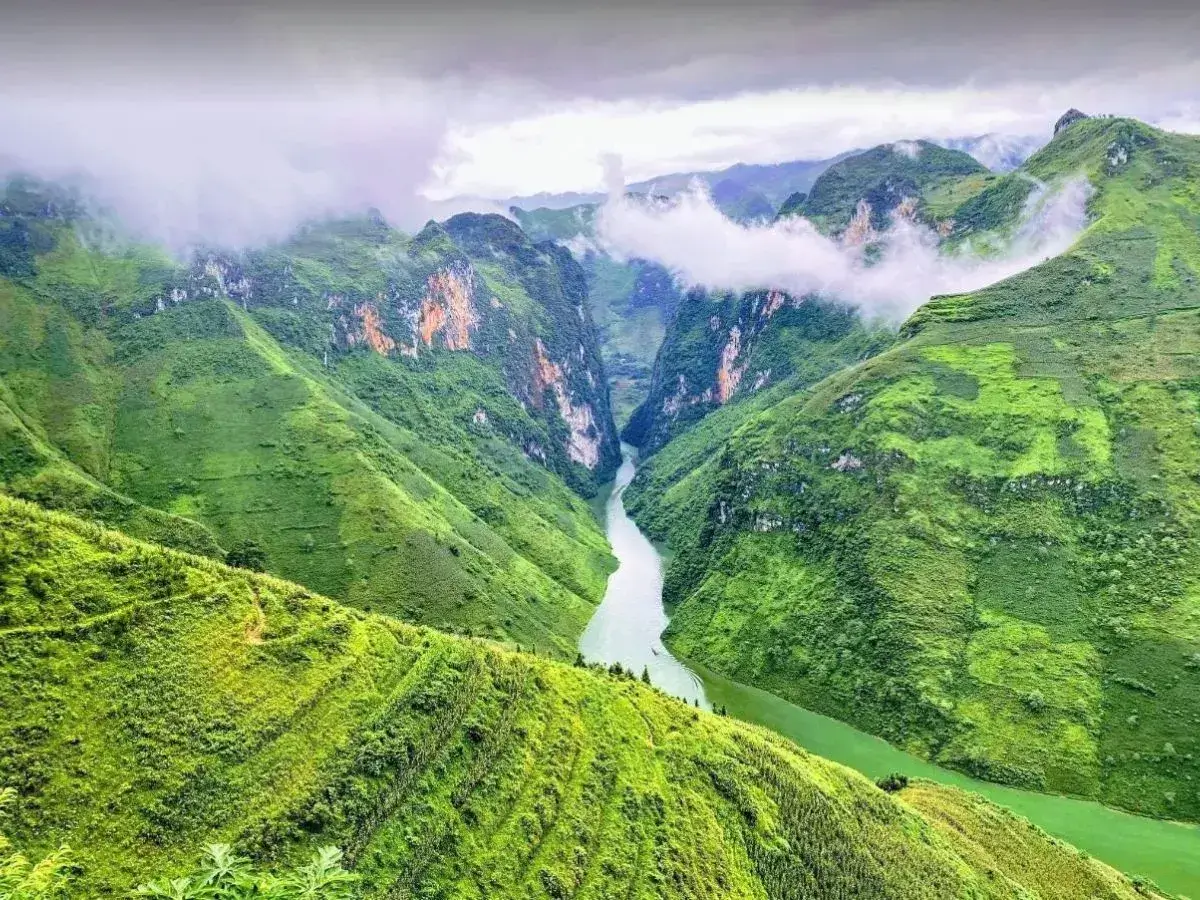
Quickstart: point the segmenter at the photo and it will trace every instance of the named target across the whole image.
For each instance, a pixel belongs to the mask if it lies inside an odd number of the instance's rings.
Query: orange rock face
[[[419,337],[426,346],[432,346],[436,334],[442,333],[444,347],[449,350],[471,350],[471,332],[479,323],[474,304],[473,272],[469,268],[464,271],[444,269],[429,275],[426,286],[426,294],[422,301],[418,326]]]
[[[348,335],[349,342],[352,346],[359,343],[364,343],[377,353],[385,355],[395,349],[396,343],[383,329],[382,322],[377,309],[373,303],[364,302],[356,305],[353,310],[354,315],[360,326],[359,330]]]
[[[847,246],[858,246],[871,241],[875,236],[875,231],[871,221],[872,207],[866,200],[859,199],[855,213],[843,234],[842,241]]]
[[[736,361],[740,353],[740,343],[741,333],[739,327],[735,326],[730,331],[729,340],[722,349],[717,375],[716,398],[720,404],[725,404],[737,390],[745,370],[745,366],[735,366]]]

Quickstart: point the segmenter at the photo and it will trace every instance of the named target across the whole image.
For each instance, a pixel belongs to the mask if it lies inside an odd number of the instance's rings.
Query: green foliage
[[[908,339],[801,392],[779,394],[678,437],[651,459],[628,493],[629,507],[655,537],[669,540],[675,553],[665,579],[675,608],[667,640],[683,656],[879,735],[913,752],[986,779],[1098,799],[1142,814],[1200,820],[1199,671],[1189,662],[1200,648],[1195,582],[1198,554],[1200,349],[1195,337],[1200,308],[1200,142],[1116,118],[1076,121],[1029,161],[1024,173],[1046,182],[1085,173],[1095,186],[1091,227],[1068,253],[975,294],[935,299],[916,313],[901,331]],[[963,206],[1010,208],[997,181]],[[1008,213],[980,212],[990,224]]]
[[[213,844],[206,848],[197,871],[191,875],[148,882],[138,886],[133,895],[168,900],[249,900],[255,898],[270,900],[348,900],[358,895],[353,888],[358,879],[342,867],[342,852],[335,847],[324,847],[314,852],[309,862],[293,871],[280,875],[258,872],[248,858],[237,856],[228,844]]]
[[[536,247],[499,217],[459,218],[409,241],[374,216],[308,226],[286,244],[234,257],[203,251],[190,270],[167,265],[155,251],[114,242],[83,242],[58,214],[37,221],[54,240],[37,255],[33,271],[0,282],[0,484],[10,493],[115,526],[140,537],[217,557],[244,540],[256,540],[270,569],[350,602],[428,623],[536,646],[568,658],[612,567],[603,535],[583,499],[615,462],[617,448],[594,330],[580,311],[583,273],[562,251]],[[431,273],[474,269],[472,351],[450,351],[435,340],[414,357],[365,348],[365,304],[378,310],[378,325],[400,343],[415,341],[414,324]],[[572,434],[550,384],[535,398],[535,341],[561,372],[560,386],[590,430]],[[598,442],[596,465],[591,471],[568,457],[569,445],[580,437]],[[40,200],[25,207],[56,210]]]
[[[870,205],[871,225],[880,231],[888,226],[890,213],[906,198],[920,199],[928,192],[933,192],[949,183],[961,183],[965,176],[987,176],[987,169],[966,153],[941,147],[926,141],[916,141],[903,144],[883,145],[849,157],[829,167],[816,181],[803,203],[790,211],[800,213],[832,233],[840,233],[855,215],[860,200]]]
[[[740,405],[764,390],[788,383],[788,390],[802,390],[831,372],[877,352],[895,339],[892,330],[863,322],[853,309],[811,298],[797,299],[773,290],[712,295],[695,289],[680,303],[658,355],[648,397],[631,418],[621,437],[646,452],[653,452],[727,404]]]
[[[266,571],[266,555],[258,542],[251,539],[243,539],[230,547],[226,555],[225,561],[229,566],[243,568],[258,572]],[[313,544],[310,534],[305,545],[306,552],[312,552]]]
[[[1091,872],[1091,890],[1045,896],[1132,897],[1130,883],[1059,844],[1022,833],[1027,845],[1015,861],[988,829],[944,830],[850,771],[819,759],[769,732],[694,709],[621,672],[613,677],[349,609],[287,582],[133,541],[85,522],[0,496],[4,608],[24,607],[36,593],[35,617],[10,617],[0,634],[0,776],[23,797],[8,833],[42,854],[69,840],[78,871],[73,896],[118,897],[142,882],[141,896],[317,896],[501,898],[556,897],[1026,897],[1026,879],[1014,874],[1029,858]],[[346,879],[332,850],[306,863],[313,845],[340,845],[355,882]],[[950,812],[971,801],[931,786],[927,790]],[[201,841],[218,842],[197,870],[191,854]],[[1000,861],[983,866],[967,861],[985,851]]]
[[[36,864],[14,848],[0,831],[0,900],[53,900],[65,896],[69,881],[70,851],[64,844]],[[16,802],[16,792],[10,788],[1,788],[0,793],[0,817]]]
[[[882,790],[887,793],[893,793],[901,790],[908,786],[909,780],[907,776],[899,773],[893,773],[885,777],[876,781],[876,785]]]

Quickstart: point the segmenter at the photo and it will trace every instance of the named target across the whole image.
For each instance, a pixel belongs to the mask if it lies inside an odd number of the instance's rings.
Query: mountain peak
[[[1065,112],[1055,123],[1053,134],[1056,136],[1062,131],[1076,122],[1090,117],[1081,111],[1072,107]]]

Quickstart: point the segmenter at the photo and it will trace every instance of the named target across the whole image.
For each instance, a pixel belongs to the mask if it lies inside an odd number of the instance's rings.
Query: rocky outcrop
[[[364,302],[354,305],[352,313],[352,321],[358,326],[347,329],[346,340],[349,347],[361,346],[365,345],[375,352],[385,356],[397,348],[396,342],[384,330],[377,306],[371,302]]]
[[[722,348],[716,375],[715,400],[722,405],[728,402],[737,390],[745,370],[745,364],[736,365],[741,349],[741,331],[739,326],[735,325],[730,331],[728,340]]]
[[[534,344],[533,394],[534,402],[540,409],[544,404],[544,397],[547,390],[551,392],[559,413],[569,430],[567,452],[569,459],[594,471],[602,460],[602,433],[598,426],[593,403],[573,397],[566,380],[563,365],[553,362],[549,357],[545,346],[539,337]]]
[[[426,283],[426,292],[421,302],[418,324],[418,338],[427,347],[433,346],[435,337],[440,334],[442,347],[452,351],[472,349],[471,333],[479,325],[479,316],[475,306],[474,270],[468,265],[441,269],[429,276]]]
[[[1071,108],[1060,117],[1055,124],[1053,131],[1054,136],[1068,128],[1076,122],[1089,118],[1088,115],[1075,108]]]

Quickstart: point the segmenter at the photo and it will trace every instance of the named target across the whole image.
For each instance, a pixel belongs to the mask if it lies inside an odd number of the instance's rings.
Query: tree
[[[648,669],[648,666],[644,666],[641,675],[641,681],[649,686],[652,683]]]
[[[231,847],[225,844],[213,844],[206,849],[198,870],[190,875],[172,879],[162,879],[139,885],[133,895],[168,900],[242,900],[247,897],[262,900],[352,900],[357,894],[355,890],[356,877],[341,866],[342,853],[338,848],[329,846],[318,849],[306,865],[281,875],[273,875],[257,871],[247,858],[235,855]]]
[[[264,571],[266,567],[266,554],[255,540],[245,539],[234,544],[226,554],[226,563],[231,566],[259,572]]]
[[[906,775],[899,773],[892,773],[884,778],[877,780],[876,785],[882,790],[889,793],[895,792],[907,787],[909,780]]]

